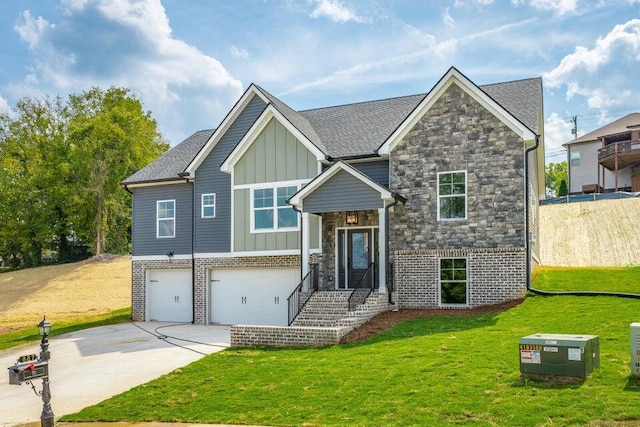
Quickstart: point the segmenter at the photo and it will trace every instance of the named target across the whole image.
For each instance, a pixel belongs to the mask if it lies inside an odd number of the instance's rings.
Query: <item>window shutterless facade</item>
[[[216,206],[216,193],[211,193],[209,194],[202,194],[201,201],[201,218],[215,218]]]
[[[176,223],[175,212],[175,200],[162,200],[157,202],[157,238],[175,238],[175,227]]]
[[[251,191],[251,232],[269,232],[298,230],[299,226],[298,215],[296,211],[287,203],[287,200],[299,190],[299,185],[285,185],[283,186],[273,186],[262,188],[253,188]]]
[[[571,154],[571,166],[579,166],[580,164],[580,151],[572,151]]]
[[[441,258],[439,267],[440,285],[440,305],[446,306],[451,305],[468,305],[468,283],[467,260],[464,258]]]
[[[442,172],[438,173],[438,220],[459,220],[466,219],[467,215],[467,186],[466,171],[454,171],[450,172]]]

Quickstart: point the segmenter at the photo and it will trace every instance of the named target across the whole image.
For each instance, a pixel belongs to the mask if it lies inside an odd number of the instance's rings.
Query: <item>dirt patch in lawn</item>
[[[474,316],[482,314],[500,312],[521,304],[523,300],[515,300],[506,303],[465,309],[404,309],[394,310],[382,313],[374,317],[368,322],[344,336],[340,341],[342,343],[349,343],[362,341],[399,323],[406,320],[417,319],[440,316]]]
[[[53,323],[70,320],[88,315],[111,312],[111,311],[131,306],[131,256],[119,256],[105,255],[76,263],[48,266],[7,272],[0,274],[0,334],[35,325],[44,315]]]

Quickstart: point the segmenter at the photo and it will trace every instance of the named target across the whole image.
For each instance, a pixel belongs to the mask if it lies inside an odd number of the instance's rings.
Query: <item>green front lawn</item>
[[[601,268],[593,267],[588,268],[566,267],[548,267],[545,266],[536,268],[532,277],[533,287],[537,289],[551,291],[594,291],[609,292],[632,293],[640,293],[640,267],[619,267]]]
[[[530,295],[521,305],[503,312],[470,317],[439,317],[407,321],[362,343],[315,349],[232,349],[206,357],[184,368],[75,414],[63,417],[63,421],[149,421],[277,425],[371,426],[444,425],[582,425],[598,420],[607,420],[603,425],[612,425],[611,421],[640,420],[640,381],[630,378],[629,323],[640,321],[640,300],[609,297],[538,296]],[[520,337],[538,332],[600,335],[601,365],[584,383],[560,386],[547,383],[520,379],[518,341]]]

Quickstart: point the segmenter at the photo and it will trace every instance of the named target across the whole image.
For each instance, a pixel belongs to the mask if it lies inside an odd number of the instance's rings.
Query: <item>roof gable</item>
[[[379,193],[382,200],[389,201],[393,200],[397,197],[402,199],[401,197],[394,194],[390,190],[374,181],[370,178],[346,163],[342,161],[338,161],[330,167],[291,197],[288,203],[300,209],[303,204],[303,200],[340,172],[344,171],[373,189]]]
[[[318,161],[324,160],[325,154],[316,146],[301,132],[286,119],[279,110],[274,107],[273,104],[269,104],[234,149],[225,160],[221,166],[221,170],[227,173],[231,173],[235,165],[242,157],[247,150],[272,119],[276,119],[310,151],[311,151]]]
[[[451,85],[456,84],[470,96],[482,105],[512,130],[526,141],[535,139],[536,136],[534,132],[481,89],[455,68],[451,67],[447,73],[440,79],[432,89],[378,149],[378,154],[388,155],[402,138],[406,135]]]

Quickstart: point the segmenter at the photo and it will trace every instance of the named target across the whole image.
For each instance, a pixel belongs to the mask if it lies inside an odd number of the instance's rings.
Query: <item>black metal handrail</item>
[[[347,303],[348,307],[348,311],[353,311],[357,306],[365,301],[373,291],[375,284],[375,263],[371,262],[367,269],[354,288],[349,297]],[[374,277],[370,281],[368,289],[362,285],[364,281],[365,286],[368,283],[364,280],[372,270],[374,273]],[[361,292],[357,295],[365,295],[356,301],[355,296],[357,291],[364,291],[366,292]]]
[[[288,302],[288,327],[292,324],[295,319],[300,313],[311,297],[318,289],[318,263],[310,264],[310,270],[303,278],[290,295],[287,300]],[[304,284],[307,279],[309,279],[312,285],[311,290],[304,300],[302,295]]]

